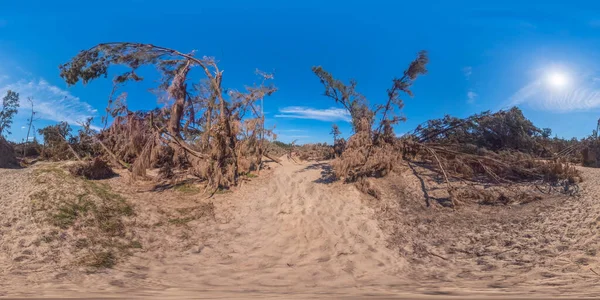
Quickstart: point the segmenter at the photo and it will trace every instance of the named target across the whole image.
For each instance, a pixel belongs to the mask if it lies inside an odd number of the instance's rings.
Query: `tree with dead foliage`
[[[214,58],[208,57],[197,58],[194,53],[183,53],[173,49],[147,44],[118,42],[101,44],[80,52],[71,61],[60,66],[61,76],[68,84],[73,85],[80,81],[85,84],[100,77],[106,77],[110,66],[117,65],[124,66],[129,70],[116,76],[114,80],[115,85],[121,85],[129,81],[139,81],[143,79],[136,72],[142,65],[154,65],[161,74],[160,84],[157,89],[166,95],[170,107],[146,113],[128,111],[125,106],[119,107],[113,115],[114,119],[112,127],[100,134],[105,138],[121,140],[115,144],[118,149],[138,138],[138,150],[131,154],[135,157],[132,168],[134,175],[145,176],[145,170],[158,161],[161,151],[165,146],[171,148],[175,154],[189,164],[188,172],[208,181],[208,186],[215,188],[227,187],[238,184],[238,177],[251,169],[260,167],[262,156],[265,155],[263,139],[267,132],[264,128],[264,117],[259,111],[257,103],[277,90],[265,82],[273,77],[264,73],[259,74],[262,78],[261,84],[249,87],[243,92],[232,90],[226,92],[222,85],[223,71],[219,69]],[[200,69],[204,78],[196,84],[188,85],[189,74],[194,69]],[[134,128],[138,133],[131,132]]]
[[[0,111],[0,136],[11,134],[9,130],[13,122],[14,115],[18,112],[19,104],[19,94],[13,91],[8,90],[6,94],[2,100],[2,108]]]
[[[333,162],[335,176],[350,182],[354,182],[363,177],[374,177],[383,176],[391,171],[399,158],[399,152],[395,150],[395,137],[392,126],[406,119],[401,113],[403,106],[402,94],[412,96],[411,87],[419,75],[426,74],[426,66],[429,61],[426,51],[421,51],[404,72],[402,77],[392,79],[392,85],[387,91],[387,101],[370,109],[367,99],[363,95],[356,91],[357,82],[351,79],[349,84],[345,84],[331,75],[320,66],[311,68],[325,87],[325,95],[343,106],[350,114],[354,134],[350,137],[340,158]],[[375,123],[376,118],[380,121]]]

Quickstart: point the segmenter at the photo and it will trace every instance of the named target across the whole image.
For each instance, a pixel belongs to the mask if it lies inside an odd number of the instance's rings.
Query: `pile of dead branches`
[[[388,101],[384,104],[370,108],[364,96],[356,91],[356,81],[345,84],[334,78],[320,67],[312,68],[325,88],[325,95],[345,107],[351,117],[354,133],[343,146],[342,150],[332,163],[334,176],[346,182],[354,182],[360,190],[377,198],[382,195],[370,178],[384,177],[408,162],[418,164],[439,174],[445,184],[453,205],[460,203],[460,198],[479,197],[483,203],[509,203],[511,198],[526,202],[536,197],[517,189],[509,188],[510,194],[503,192],[493,193],[488,190],[472,188],[477,185],[510,187],[527,183],[539,187],[558,187],[568,193],[581,180],[579,173],[566,159],[562,159],[553,152],[553,142],[550,138],[551,130],[536,128],[517,107],[496,113],[486,112],[463,119],[447,116],[442,119],[428,121],[399,139],[395,135],[392,126],[406,119],[396,113],[404,107],[399,93],[412,94],[410,88],[415,78],[426,73],[427,55],[422,51],[398,80],[394,78],[392,87],[388,91]],[[334,124],[332,132],[336,141],[340,133]]]
[[[414,158],[418,156],[429,160],[442,171],[447,171],[464,179],[489,181],[501,183],[542,180],[553,183],[561,179],[577,176],[576,172],[572,166],[558,153],[551,156],[542,155],[540,150],[542,138],[539,133],[543,131],[539,129],[523,116],[521,111],[516,107],[506,111],[501,111],[494,113],[487,112],[462,119],[447,116],[443,119],[429,121],[424,125],[420,125],[412,132],[401,138],[405,158]]]
[[[476,194],[486,203],[500,203],[508,201],[512,197],[519,197],[525,199],[523,192],[510,188],[517,185],[530,184],[539,189],[550,190],[554,187],[559,187],[556,191],[571,194],[578,189],[577,183],[581,181],[580,172],[567,160],[558,156],[548,159],[534,155],[535,151],[527,151],[525,143],[521,145],[511,144],[521,149],[516,149],[511,146],[497,148],[495,152],[477,144],[478,139],[473,137],[474,133],[464,128],[472,128],[473,124],[481,124],[483,119],[497,118],[502,119],[506,117],[507,112],[501,111],[494,114],[488,113],[473,116],[462,120],[455,118],[443,126],[436,122],[429,122],[428,126],[420,126],[412,133],[406,135],[400,139],[404,159],[410,162],[422,164],[440,174],[446,184],[451,196],[453,205],[462,200]],[[522,131],[514,130],[495,132],[489,128],[481,130],[495,137],[495,141],[524,140],[531,135],[521,126]],[[493,197],[490,193],[481,189],[473,188],[473,183],[489,186],[503,186],[513,191],[511,197],[502,192]],[[465,186],[459,182],[471,184]],[[478,140],[481,144],[486,142]]]

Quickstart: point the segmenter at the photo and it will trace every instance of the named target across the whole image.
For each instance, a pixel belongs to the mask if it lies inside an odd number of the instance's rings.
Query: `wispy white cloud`
[[[537,80],[529,83],[521,88],[510,97],[505,107],[525,104],[535,109],[558,112],[566,112],[581,111],[600,108],[600,89],[592,87],[596,79],[592,77],[586,80],[581,78],[577,80],[578,84],[576,85],[559,89],[549,87],[543,80]]]
[[[350,122],[351,120],[350,114],[345,109],[339,108],[318,109],[305,107],[291,106],[279,109],[279,114],[275,115],[275,117],[280,118],[286,118],[309,119],[323,121],[341,121]]]
[[[0,95],[5,94],[7,90],[12,90],[18,92],[20,96],[22,107],[27,107],[24,100],[31,96],[34,103],[34,109],[40,119],[52,121],[65,121],[73,125],[83,121],[89,117],[93,117],[97,115],[97,110],[87,103],[83,101],[69,92],[51,84],[42,78],[38,80],[22,80],[8,84],[4,84],[0,86]],[[23,117],[29,113],[22,108],[19,113]]]
[[[463,68],[462,71],[466,79],[469,80],[471,75],[472,75],[472,68],[471,66],[467,66]]]
[[[284,137],[288,138],[297,139],[305,138],[309,138],[312,136],[304,135],[287,135]]]
[[[14,71],[15,69],[19,74],[28,78],[33,76],[33,73],[30,72],[22,67],[18,65],[17,65],[15,66],[14,67]]]
[[[286,132],[284,133],[293,132],[306,132],[306,130],[296,129],[277,129],[274,131],[279,132],[283,132],[281,133]]]
[[[471,104],[475,103],[476,99],[478,96],[479,95],[472,90],[469,90],[467,94],[467,101],[470,105]]]

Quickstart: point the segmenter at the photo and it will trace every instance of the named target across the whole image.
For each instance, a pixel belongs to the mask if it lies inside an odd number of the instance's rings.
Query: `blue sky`
[[[110,0],[101,2],[79,1],[0,1],[0,93],[11,88],[21,93],[21,98],[33,97],[40,119],[36,123],[38,128],[62,120],[73,123],[94,115],[98,126],[111,86],[109,79],[68,87],[59,76],[58,65],[67,61],[79,51],[101,42],[124,41],[151,43],[186,52],[196,50],[199,55],[215,56],[224,72],[224,86],[239,89],[256,81],[255,69],[274,72],[279,91],[266,100],[267,125],[276,127],[280,140],[288,142],[297,138],[300,143],[330,141],[329,130],[333,122],[338,123],[345,136],[350,134],[348,118],[333,101],[322,96],[323,89],[310,67],[319,64],[340,79],[357,79],[359,89],[373,104],[384,101],[393,76],[399,76],[420,49],[430,53],[429,74],[418,79],[413,88],[414,98],[405,97],[405,114],[409,121],[396,126],[397,134],[411,130],[421,122],[448,114],[463,117],[485,110],[495,110],[517,104],[538,127],[549,127],[560,137],[584,137],[592,132],[600,115],[600,6],[596,1],[243,1],[176,1]],[[128,103],[132,109],[149,109],[159,105],[154,96],[147,91],[155,82],[150,81],[128,85]],[[27,110],[22,108],[15,121],[10,139],[24,139]]]

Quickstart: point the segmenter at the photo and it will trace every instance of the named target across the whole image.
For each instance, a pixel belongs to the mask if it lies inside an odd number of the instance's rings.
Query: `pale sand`
[[[487,226],[478,231],[466,224],[447,223],[451,226],[467,226],[461,230],[449,228],[447,234],[471,235],[457,237],[452,249],[461,249],[480,245],[480,256],[452,252],[447,241],[455,238],[433,234],[444,229],[427,228],[426,218],[459,218],[466,213],[507,215],[512,212],[507,208],[464,209],[460,212],[425,207],[416,178],[407,173],[397,178],[411,191],[407,194],[414,198],[401,200],[394,194],[379,203],[360,193],[351,185],[338,183],[328,184],[321,179],[328,165],[313,163],[296,164],[284,159],[283,166],[273,165],[273,170],[265,172],[233,192],[208,199],[169,191],[149,192],[147,187],[129,184],[123,177],[105,181],[135,204],[137,215],[129,224],[144,247],[113,268],[89,275],[77,268],[66,271],[57,267],[65,266],[69,257],[58,253],[60,249],[32,243],[50,226],[32,220],[28,196],[33,190],[30,176],[35,168],[18,170],[0,170],[0,297],[102,297],[176,299],[209,298],[379,298],[466,297],[553,296],[600,296],[600,277],[590,272],[590,268],[600,272],[600,239],[598,235],[600,224],[600,170],[585,169],[582,198],[563,200],[549,200],[546,210],[535,210],[543,204],[531,205],[532,209],[521,211],[533,224],[522,222],[512,230],[502,227]],[[169,224],[168,220],[182,216],[181,209],[194,209],[200,202],[212,201],[216,206],[215,220],[207,219],[194,220],[183,226]],[[413,246],[397,245],[399,240],[424,243],[429,252],[441,255],[444,259],[429,255],[419,259]],[[515,245],[505,245],[500,238],[514,237]],[[502,252],[517,246],[533,251]],[[402,211],[402,206],[415,206],[413,210]],[[490,235],[500,240],[489,244]],[[399,239],[398,230],[408,233]],[[66,241],[71,238],[68,232],[63,236]],[[406,220],[418,222],[411,226]],[[485,255],[488,250],[496,254]]]

